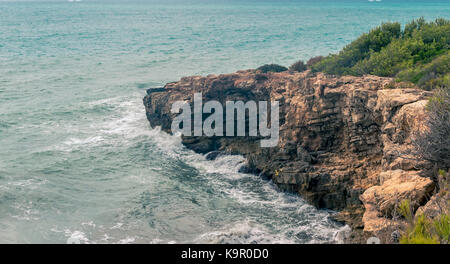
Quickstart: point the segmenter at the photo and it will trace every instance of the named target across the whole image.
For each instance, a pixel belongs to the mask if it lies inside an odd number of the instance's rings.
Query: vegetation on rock
[[[289,67],[290,72],[291,71],[302,72],[308,69],[307,68],[307,67],[305,63],[301,60],[300,60],[296,62]]]
[[[435,89],[434,95],[429,100],[427,106],[428,114],[427,119],[425,122],[425,126],[421,131],[417,131],[412,144],[415,146],[415,155],[420,158],[442,168],[450,168],[450,89],[448,85],[447,87]]]
[[[325,58],[322,56],[317,56],[315,57],[310,58],[307,62],[307,67],[311,69],[313,66],[314,65],[318,63]]]
[[[395,77],[399,81],[410,81],[427,90],[442,87],[449,87],[450,51],[450,20],[440,18],[432,22],[427,22],[422,18],[409,22],[402,31],[400,23],[385,23],[360,37],[345,47],[337,54],[330,55],[315,63],[311,66],[314,71],[321,71],[329,74],[340,75],[349,75],[360,76],[366,74],[388,77]]]
[[[428,217],[422,213],[415,216],[412,212],[411,206],[409,200],[403,200],[399,207],[399,211],[408,222],[408,226],[406,230],[400,239],[400,244],[448,244],[450,236],[450,215],[446,213],[443,213],[432,219]]]
[[[280,65],[274,64],[266,64],[256,69],[264,73],[271,72],[283,72],[288,70],[289,69],[285,67]]]

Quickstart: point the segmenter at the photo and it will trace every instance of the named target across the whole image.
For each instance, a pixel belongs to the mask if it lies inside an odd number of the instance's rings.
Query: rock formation
[[[187,77],[177,82],[169,83],[162,89],[150,89],[144,100],[147,117],[153,127],[158,126],[170,134],[172,120],[176,115],[170,112],[172,102],[183,100],[192,103],[194,93],[202,92],[204,102],[215,99],[225,105],[225,101],[278,101],[280,105],[280,138],[278,146],[273,148],[261,148],[257,137],[182,137],[183,144],[197,152],[204,153],[215,151],[209,158],[214,158],[218,152],[243,155],[248,162],[241,170],[245,172],[258,174],[272,181],[285,191],[295,192],[317,207],[336,210],[335,219],[349,224],[358,233],[352,240],[362,242],[362,230],[375,233],[383,229],[383,221],[388,220],[396,205],[395,197],[409,198],[418,206],[424,205],[434,189],[434,184],[426,175],[427,164],[406,153],[411,149],[411,133],[420,128],[425,116],[424,109],[429,92],[413,88],[392,88],[392,79],[373,76],[355,77],[345,76],[341,77],[327,76],[321,73],[301,72],[262,73],[251,69],[231,74]]]

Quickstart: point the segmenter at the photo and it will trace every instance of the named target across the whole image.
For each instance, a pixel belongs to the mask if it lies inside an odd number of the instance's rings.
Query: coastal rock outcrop
[[[147,117],[153,127],[160,126],[162,130],[170,133],[172,121],[176,115],[171,113],[171,105],[176,101],[186,101],[192,104],[194,93],[202,93],[204,102],[216,99],[224,105],[226,101],[279,101],[280,136],[277,148],[260,148],[260,137],[182,137],[183,144],[200,154],[218,151],[222,153],[243,155],[248,160],[242,171],[260,175],[271,180],[283,190],[297,193],[315,206],[340,211],[334,218],[349,223],[353,228],[368,231],[375,231],[376,222],[381,217],[387,218],[394,205],[393,197],[396,192],[415,201],[419,207],[426,202],[424,198],[433,191],[433,183],[425,175],[428,164],[406,154],[411,148],[411,139],[413,131],[421,128],[426,100],[430,93],[413,87],[409,88],[392,88],[392,79],[374,76],[352,77],[348,76],[338,77],[307,71],[301,72],[262,73],[253,69],[230,74],[186,77],[177,82],[169,83],[162,89],[150,90],[144,100]],[[219,152],[213,152],[208,158],[216,157]]]
[[[366,209],[363,217],[364,229],[366,231],[377,233],[384,230],[387,226],[401,224],[393,220],[399,206],[403,200],[412,201],[411,205],[414,212],[421,205],[425,204],[430,195],[434,189],[434,184],[431,179],[419,176],[416,171],[405,171],[400,169],[392,171],[384,171],[379,174],[381,185],[371,187],[364,192],[360,198]]]

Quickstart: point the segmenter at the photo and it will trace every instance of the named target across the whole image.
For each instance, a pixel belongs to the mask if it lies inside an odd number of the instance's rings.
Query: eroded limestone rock
[[[280,101],[280,138],[278,146],[273,148],[261,148],[259,144],[260,137],[182,137],[183,143],[189,148],[201,153],[216,151],[232,154],[240,154],[247,158],[247,164],[242,171],[259,174],[270,179],[282,189],[298,193],[308,201],[318,207],[332,209],[341,211],[340,218],[358,228],[364,225],[366,230],[374,230],[372,221],[379,221],[380,212],[378,206],[387,212],[392,209],[393,203],[390,198],[395,190],[420,202],[430,192],[432,185],[428,179],[422,177],[421,172],[428,164],[404,154],[411,148],[411,133],[420,127],[423,120],[424,108],[429,92],[412,88],[386,89],[393,79],[374,76],[353,77],[349,76],[338,77],[328,76],[321,73],[301,72],[263,73],[253,70],[247,70],[230,74],[186,77],[177,82],[169,83],[162,89],[149,93],[144,99],[147,116],[152,126],[161,126],[162,130],[170,133],[171,123],[175,115],[169,112],[173,101],[184,100],[192,103],[194,93],[202,92],[204,102],[215,99],[225,105],[225,101]],[[383,196],[384,202],[371,202],[371,196],[375,191]],[[388,179],[380,183],[380,176],[389,173]],[[400,185],[400,189],[389,189],[389,184]],[[364,221],[361,221],[364,207],[359,196],[365,201]]]

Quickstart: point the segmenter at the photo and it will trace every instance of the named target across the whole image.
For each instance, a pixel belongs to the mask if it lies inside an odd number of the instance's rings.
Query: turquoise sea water
[[[335,52],[364,32],[384,21],[399,21],[403,23],[421,16],[430,19],[441,17],[450,18],[450,1],[331,1],[243,1],[85,1],[78,2],[58,1],[49,2],[37,1],[24,2],[0,1],[0,243],[62,243],[78,241],[85,243],[173,243],[192,242],[221,243],[318,243],[338,241],[340,232],[347,229],[329,220],[329,212],[314,209],[297,196],[279,192],[273,185],[254,176],[237,173],[242,157],[224,157],[212,162],[182,147],[178,139],[151,128],[146,120],[142,101],[146,88],[157,87],[183,76],[230,72],[269,63],[290,64],[298,60]]]

